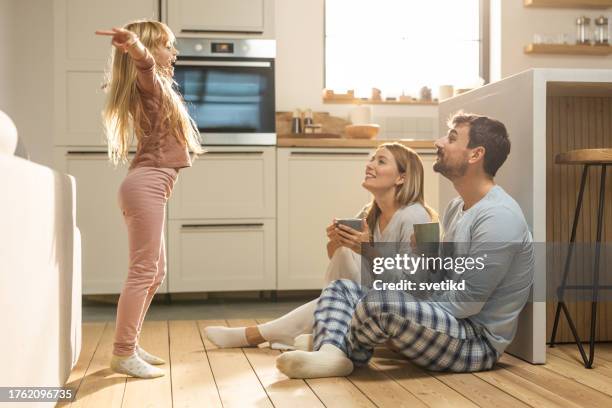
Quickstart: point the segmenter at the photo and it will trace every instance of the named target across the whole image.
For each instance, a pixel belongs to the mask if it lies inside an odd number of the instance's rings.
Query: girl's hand
[[[369,226],[364,218],[362,221],[362,232],[353,229],[345,225],[339,224],[336,227],[337,232],[339,240],[341,245],[350,249],[359,254],[361,254],[362,244],[370,243],[370,233]]]
[[[111,31],[105,30],[98,30],[95,32],[97,35],[101,35],[112,36],[112,45],[123,51],[125,53],[127,53],[130,47],[135,44],[139,40],[138,36],[134,33],[128,30],[122,28],[118,28],[114,27]]]

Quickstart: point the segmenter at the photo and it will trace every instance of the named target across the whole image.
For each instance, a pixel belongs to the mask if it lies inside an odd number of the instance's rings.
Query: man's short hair
[[[468,148],[473,148],[481,146],[485,148],[484,165],[484,171],[492,177],[496,175],[498,169],[502,166],[510,152],[511,145],[508,133],[504,124],[497,120],[483,116],[460,111],[455,114],[449,119],[448,124],[449,128],[453,128],[459,125],[470,125]]]

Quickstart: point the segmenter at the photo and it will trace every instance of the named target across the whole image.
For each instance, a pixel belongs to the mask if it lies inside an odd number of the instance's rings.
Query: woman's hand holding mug
[[[369,227],[365,219],[362,219],[362,230],[358,231],[346,225],[340,224],[336,224],[335,227],[340,245],[348,248],[361,255],[362,248],[362,244],[370,243],[370,232]]]

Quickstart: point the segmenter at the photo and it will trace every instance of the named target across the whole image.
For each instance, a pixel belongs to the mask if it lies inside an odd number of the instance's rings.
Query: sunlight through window
[[[480,0],[434,0],[420,1],[398,0],[325,0],[325,88],[339,90],[354,89],[358,97],[369,97],[373,87],[381,89],[384,97],[397,97],[403,94],[416,96],[421,86],[429,86],[436,95],[439,85],[451,84],[457,88],[477,86],[482,83],[480,76],[480,20]]]

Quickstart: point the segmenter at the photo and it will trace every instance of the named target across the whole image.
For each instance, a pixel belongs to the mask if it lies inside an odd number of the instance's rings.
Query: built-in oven
[[[275,87],[274,83],[275,59],[275,40],[243,39],[233,39],[229,40],[185,38],[177,40],[178,55],[175,67],[175,78],[190,113],[197,125],[204,145],[276,145],[275,112]]]

